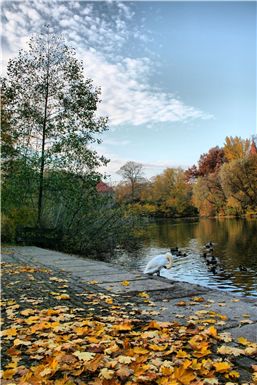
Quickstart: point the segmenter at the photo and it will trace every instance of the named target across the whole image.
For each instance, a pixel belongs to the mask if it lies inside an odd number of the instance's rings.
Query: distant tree
[[[37,173],[37,222],[40,227],[42,223],[44,189],[44,180],[47,172],[54,170],[64,170],[84,175],[92,172],[97,167],[106,163],[106,159],[98,156],[96,152],[88,146],[95,142],[99,142],[95,135],[106,130],[107,119],[102,117],[97,118],[95,114],[99,100],[100,90],[94,88],[90,79],[85,79],[82,64],[76,59],[74,51],[66,45],[61,37],[50,33],[48,27],[45,32],[30,39],[28,51],[20,51],[17,58],[9,61],[6,78],[2,80],[2,90],[6,104],[6,111],[11,129],[10,134],[10,142],[14,144],[15,150],[24,161]]]
[[[225,157],[224,150],[222,149],[217,146],[213,148],[211,148],[208,152],[208,153],[201,155],[198,164],[198,172],[199,176],[204,176],[208,175],[212,173],[217,173],[221,166],[225,163],[226,159]]]
[[[143,170],[142,172],[143,167],[142,164],[136,162],[130,161],[129,161],[120,168],[117,173],[122,176],[124,180],[129,182],[131,190],[131,196],[132,200],[134,200],[136,196],[136,189],[137,185],[143,178]]]
[[[187,183],[184,171],[180,168],[166,168],[162,174],[158,175],[153,179],[152,186],[152,194],[154,201],[160,205],[160,210],[166,214],[164,215],[186,215],[190,210],[192,213],[191,194],[191,186]]]
[[[241,210],[244,212],[249,209],[257,210],[257,155],[253,156],[249,155],[243,159],[236,159],[223,166],[220,173],[222,187],[227,197],[231,202],[231,197],[235,201],[241,206]]]
[[[206,216],[211,215],[224,214],[226,203],[226,196],[223,190],[219,174],[213,173],[207,176],[203,176],[199,177],[193,187],[193,202],[199,211],[200,215]]]
[[[241,159],[245,157],[248,153],[250,149],[251,142],[249,139],[245,139],[245,140],[239,137],[225,137],[224,152],[226,158],[229,162],[236,159]]]
[[[186,180],[190,182],[194,182],[198,177],[202,177],[214,173],[218,174],[217,173],[222,165],[227,161],[225,155],[223,148],[220,148],[217,146],[212,148],[206,153],[201,155],[199,160],[198,162],[198,166],[194,165],[186,170],[185,173]]]

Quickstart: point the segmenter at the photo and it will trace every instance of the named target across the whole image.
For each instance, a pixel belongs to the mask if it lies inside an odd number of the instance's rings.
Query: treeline
[[[92,148],[92,144],[100,143],[99,135],[107,129],[107,118],[96,115],[101,90],[94,87],[90,79],[85,78],[82,63],[77,60],[75,53],[62,38],[49,32],[47,27],[45,32],[32,38],[27,51],[22,50],[15,59],[9,61],[6,77],[2,79],[1,110],[2,130],[1,134],[2,156],[2,241],[7,242],[21,241],[38,245],[55,247],[67,251],[91,254],[113,250],[117,244],[126,245],[134,237],[135,219],[133,215],[127,212],[127,208],[116,204],[114,194],[97,189],[102,176],[98,171],[99,166],[108,164],[108,160],[100,156]]]
[[[198,215],[203,216],[230,216],[257,215],[257,151],[255,141],[238,137],[226,137],[223,148],[216,147],[212,148],[205,154],[201,155],[197,164],[186,170],[179,168],[168,168],[161,174],[156,176],[149,180],[143,179],[143,166],[134,162],[129,162],[121,168],[119,173],[123,176],[123,180],[116,188],[117,201],[126,203],[132,212],[136,212],[144,215],[158,217],[185,217]]]

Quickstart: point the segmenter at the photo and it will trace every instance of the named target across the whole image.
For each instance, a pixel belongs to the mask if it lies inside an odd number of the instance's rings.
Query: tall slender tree
[[[97,105],[99,101],[100,89],[94,88],[91,80],[84,77],[83,64],[75,57],[75,51],[66,45],[63,37],[53,34],[47,26],[45,31],[31,38],[28,51],[21,50],[16,58],[9,61],[6,78],[2,79],[2,87],[11,130],[12,141],[15,145],[15,149],[37,173],[38,177],[37,222],[38,226],[42,226],[42,218],[44,198],[44,181],[46,172],[54,169],[74,172],[81,175],[92,172],[95,168],[107,162],[104,157],[99,157],[96,152],[88,146],[93,143],[100,143],[97,135],[107,129],[107,117],[96,117]]]

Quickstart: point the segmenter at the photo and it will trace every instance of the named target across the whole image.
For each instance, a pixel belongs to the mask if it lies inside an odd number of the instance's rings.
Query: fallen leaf
[[[92,360],[95,356],[96,353],[87,352],[83,352],[77,351],[71,354],[73,354],[74,355],[79,358],[79,359],[84,361],[88,361]]]

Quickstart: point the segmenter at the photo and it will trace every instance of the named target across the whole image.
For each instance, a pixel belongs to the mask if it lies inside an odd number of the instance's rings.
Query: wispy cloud
[[[3,12],[4,28],[3,32],[4,50],[4,59],[3,66],[7,64],[7,59],[17,54],[18,49],[25,48],[27,40],[32,33],[39,32],[43,25],[47,23],[54,28],[57,33],[62,32],[70,45],[75,47],[79,55],[85,63],[85,73],[87,77],[92,78],[96,86],[101,86],[102,92],[102,101],[98,113],[109,116],[111,127],[128,124],[137,126],[145,124],[155,125],[161,122],[175,122],[198,118],[207,119],[211,117],[196,107],[186,105],[183,101],[171,94],[157,89],[150,84],[149,75],[155,68],[154,61],[143,55],[139,58],[134,58],[124,54],[123,46],[132,40],[144,42],[148,39],[147,33],[132,23],[134,12],[130,4],[109,1],[105,2],[85,2],[71,1],[65,2],[54,0],[48,2],[41,0],[40,1],[3,2]]]

